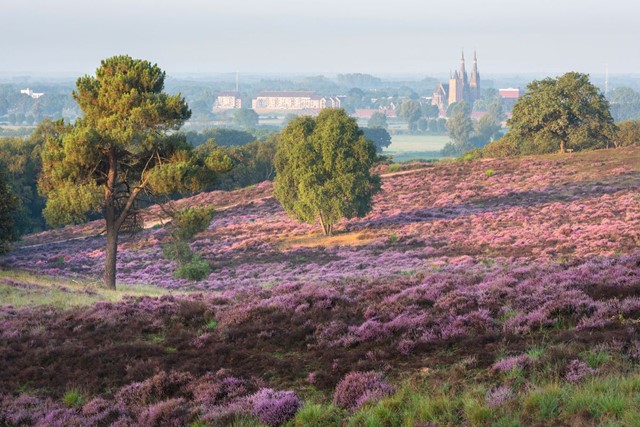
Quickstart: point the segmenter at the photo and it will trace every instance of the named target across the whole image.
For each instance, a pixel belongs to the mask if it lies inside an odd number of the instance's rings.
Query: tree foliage
[[[386,129],[388,128],[387,117],[385,113],[381,112],[376,112],[374,113],[373,113],[369,120],[367,124],[368,128],[377,128]]]
[[[636,146],[640,146],[640,120],[630,120],[619,123],[617,126],[617,132],[615,142],[616,147]]]
[[[345,217],[363,216],[371,210],[372,197],[380,188],[379,176],[371,174],[370,169],[376,158],[376,151],[374,145],[368,141],[354,119],[348,116],[344,110],[325,109],[315,119],[306,115],[295,119],[282,131],[275,161],[276,168],[275,195],[288,213],[300,220],[311,223],[319,220],[325,234],[330,235],[336,222]]]
[[[239,146],[251,143],[257,139],[252,133],[233,129],[221,128],[214,128],[210,129],[206,129],[200,133],[192,131],[186,133],[186,140],[195,147],[204,144],[212,138],[218,146]]]
[[[382,153],[383,149],[391,145],[391,137],[387,130],[382,128],[363,128],[362,130],[366,139],[370,141],[374,144],[377,153]]]
[[[172,220],[169,226],[170,232],[170,241],[162,247],[164,256],[170,260],[175,261],[178,265],[174,273],[174,277],[188,280],[199,281],[205,278],[212,272],[209,263],[201,258],[200,254],[191,252],[189,244],[195,235],[206,230],[210,224],[215,212],[214,208],[210,206],[203,207],[193,207],[169,212]]]
[[[447,144],[443,150],[443,154],[451,156],[457,156],[472,148],[471,139],[474,128],[473,123],[470,117],[470,108],[466,102],[463,101],[459,103],[456,103],[452,110],[450,117],[447,122],[447,128],[449,132],[449,136],[452,141]]]
[[[19,234],[24,234],[42,231],[46,226],[42,212],[46,200],[38,194],[37,182],[42,166],[41,153],[44,142],[47,138],[58,133],[62,124],[46,119],[26,138],[21,137],[5,138],[0,138],[0,169],[4,170],[9,184],[18,199],[18,207],[14,215],[15,224]]]
[[[6,253],[10,247],[10,243],[16,240],[18,236],[18,233],[14,221],[14,213],[18,208],[18,199],[11,191],[7,183],[1,168],[0,171],[0,254]]]
[[[190,116],[190,110],[181,95],[169,95],[163,92],[165,73],[156,65],[126,56],[116,56],[102,61],[94,76],[80,77],[73,95],[84,114],[74,125],[60,125],[57,133],[47,139],[42,152],[43,168],[38,187],[47,198],[44,214],[48,222],[55,225],[83,221],[90,212],[102,214],[105,219],[107,240],[104,281],[108,287],[115,288],[115,268],[118,234],[125,222],[135,220],[136,206],[140,194],[156,195],[195,190],[214,177],[215,173],[206,167],[206,163],[191,155],[191,146],[181,134],[173,134]]]
[[[407,122],[411,131],[415,131],[417,127],[417,122],[422,116],[422,109],[420,104],[418,101],[410,99],[405,99],[400,106],[398,114],[399,117]]]
[[[628,87],[619,87],[614,89],[609,93],[608,98],[610,103],[611,113],[613,117],[617,122],[635,119],[640,119],[640,93],[639,93]]]
[[[258,124],[259,118],[258,114],[252,109],[246,109],[242,108],[244,109],[239,109],[234,112],[233,120],[236,125],[246,129],[251,129],[255,128]]]
[[[242,146],[221,147],[217,145],[215,141],[211,140],[195,149],[196,155],[208,157],[221,157],[229,162],[229,172],[217,179],[213,188],[224,190],[230,190],[241,188],[268,180],[273,180],[275,176],[274,160],[278,142],[278,134],[273,134],[263,141],[255,141]]]
[[[576,150],[607,147],[613,139],[615,128],[609,109],[609,104],[603,95],[589,80],[588,75],[574,72],[569,72],[557,78],[549,78],[539,81],[534,81],[527,86],[527,91],[515,104],[512,117],[508,122],[509,130],[506,137],[514,140],[520,148],[522,154],[536,154],[569,149]]]

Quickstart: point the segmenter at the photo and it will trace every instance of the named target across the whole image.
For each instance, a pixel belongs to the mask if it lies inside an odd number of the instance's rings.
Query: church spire
[[[467,79],[467,74],[465,68],[464,50],[462,50],[461,63],[460,67],[459,78],[463,80],[463,85],[467,86],[466,85],[468,80]]]
[[[471,73],[469,85],[470,87],[470,96],[472,100],[478,99],[480,96],[480,76],[478,71],[477,62],[477,56],[474,48],[474,58],[473,65]]]

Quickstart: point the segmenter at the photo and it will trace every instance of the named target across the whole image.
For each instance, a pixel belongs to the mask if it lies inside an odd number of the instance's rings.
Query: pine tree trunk
[[[565,153],[565,142],[566,141],[562,140],[560,142],[560,153]]]
[[[110,289],[116,289],[116,260],[117,254],[118,232],[114,223],[107,220],[107,240],[105,254],[105,259],[103,280],[106,287]]]
[[[118,228],[116,217],[115,194],[115,190],[117,175],[117,161],[115,148],[111,148],[109,152],[109,168],[105,192],[105,217],[107,240],[105,252],[105,259],[103,279],[105,286],[110,289],[116,289],[116,260],[117,254]]]

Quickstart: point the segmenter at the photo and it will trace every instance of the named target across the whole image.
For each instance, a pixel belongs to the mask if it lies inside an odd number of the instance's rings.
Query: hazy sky
[[[156,62],[170,74],[231,72],[310,73],[364,72],[377,74],[442,74],[457,66],[462,47],[470,60],[473,49],[477,49],[480,72],[558,73],[571,70],[602,74],[607,62],[611,73],[640,73],[640,2],[636,0],[355,0],[56,0],[0,0],[3,21],[0,27],[0,72],[45,74],[51,72],[75,75],[93,72],[103,58],[122,53]]]

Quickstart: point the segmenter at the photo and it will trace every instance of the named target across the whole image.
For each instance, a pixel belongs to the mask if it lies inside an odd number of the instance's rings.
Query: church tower
[[[477,56],[475,50],[474,51],[473,67],[472,69],[471,76],[469,84],[470,100],[472,102],[480,98],[481,94],[480,89],[480,76],[477,67]]]
[[[475,100],[481,98],[480,85],[480,76],[477,65],[477,56],[474,49],[473,65],[470,78],[467,74],[465,66],[464,50],[462,53],[460,65],[460,69],[453,72],[449,78],[448,85],[443,83],[438,85],[433,95],[432,104],[438,106],[441,112],[446,111],[449,105],[459,102],[466,101],[471,108]]]

